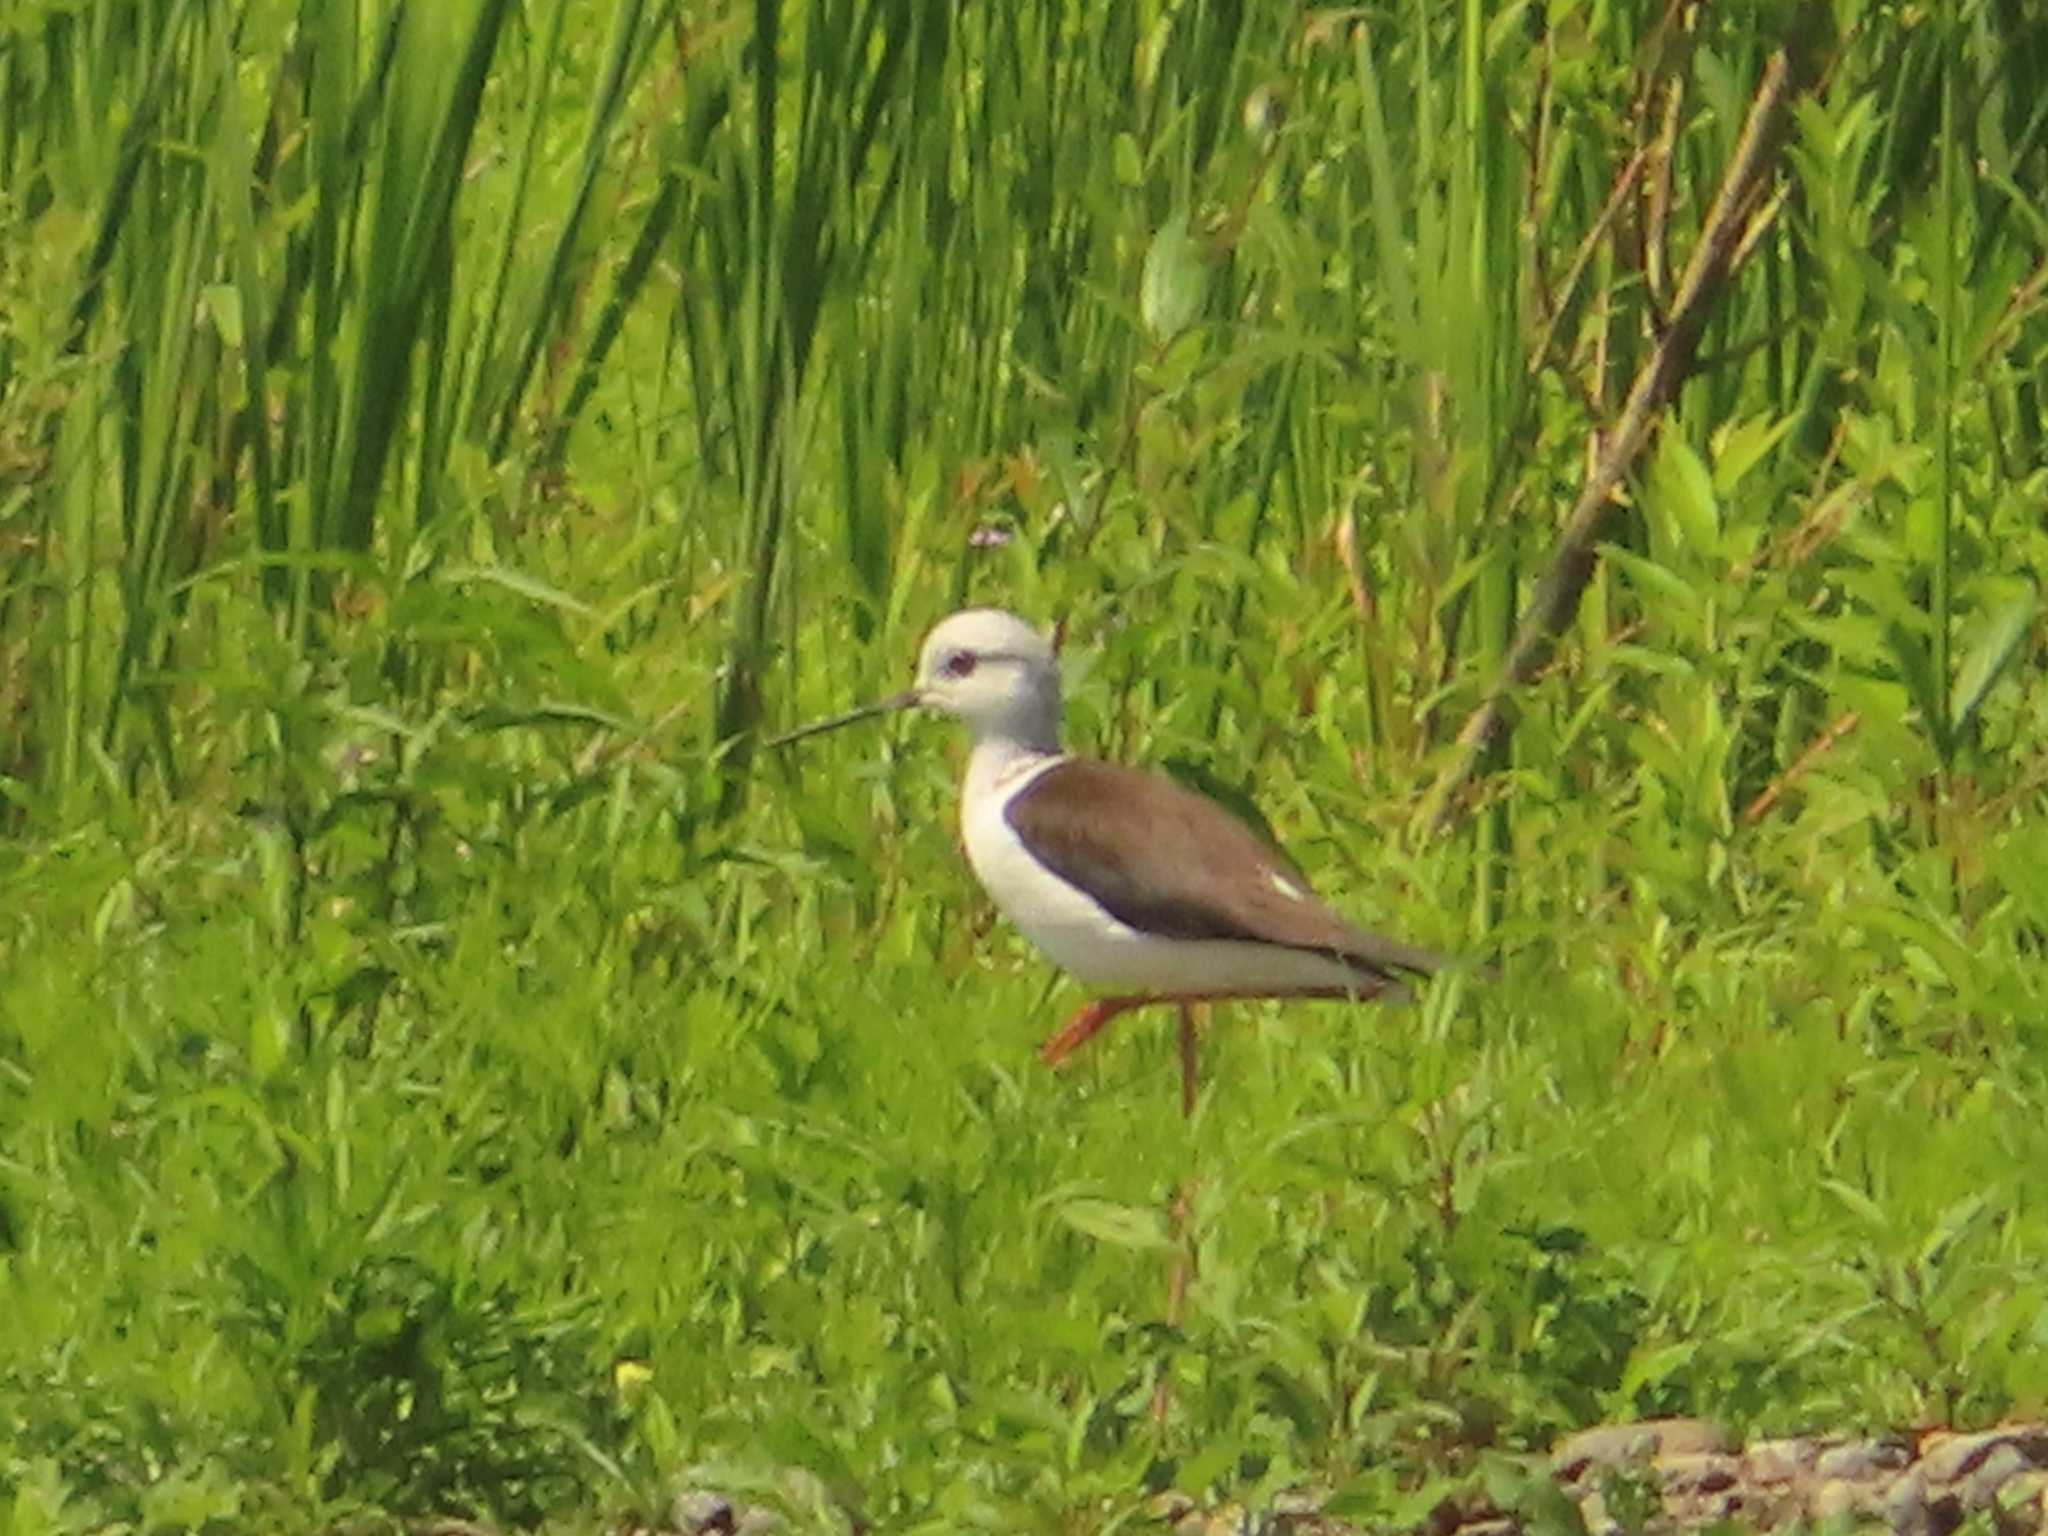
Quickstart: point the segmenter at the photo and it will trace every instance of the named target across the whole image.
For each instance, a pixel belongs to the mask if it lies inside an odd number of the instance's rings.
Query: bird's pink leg
[[[1039,1052],[1042,1063],[1057,1068],[1122,1014],[1137,1008],[1164,1003],[1187,1004],[1268,999],[1306,999],[1370,1001],[1386,990],[1384,983],[1368,982],[1355,989],[1325,988],[1305,988],[1283,991],[1223,991],[1199,993],[1129,995],[1097,999],[1076,1012],[1062,1029],[1043,1043]]]
[[[1179,1004],[1179,1050],[1182,1074],[1182,1105],[1184,1118],[1192,1118],[1196,1108],[1198,1088],[1198,1033],[1194,1002],[1182,999]]]
[[[1058,1066],[1100,1032],[1121,1013],[1158,1001],[1155,997],[1141,995],[1098,999],[1081,1008],[1060,1031],[1046,1040],[1040,1050],[1041,1061],[1048,1066]]]
[[[1188,1291],[1196,1275],[1196,1243],[1192,1229],[1192,1204],[1199,1182],[1194,1176],[1186,1177],[1169,1208],[1169,1224],[1176,1251],[1169,1277],[1165,1321],[1168,1330],[1177,1332],[1183,1325]],[[1170,1361],[1156,1382],[1152,1405],[1154,1424],[1164,1425],[1170,1411],[1172,1398],[1172,1377]]]

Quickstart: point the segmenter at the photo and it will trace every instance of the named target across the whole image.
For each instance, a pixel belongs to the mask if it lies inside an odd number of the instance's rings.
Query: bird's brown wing
[[[1245,940],[1330,955],[1379,980],[1431,974],[1446,963],[1439,955],[1359,930],[1323,904],[1293,865],[1230,811],[1161,777],[1093,760],[1067,759],[1032,782],[1005,809],[1009,824],[1036,857],[1125,925],[1169,938]]]

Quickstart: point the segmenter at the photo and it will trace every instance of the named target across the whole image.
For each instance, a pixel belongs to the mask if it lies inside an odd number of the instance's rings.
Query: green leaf
[[[484,582],[494,584],[535,602],[589,617],[593,611],[588,604],[557,588],[524,573],[504,566],[462,564],[449,566],[440,573],[444,583]]]
[[[1996,848],[1993,864],[2006,895],[2018,904],[2032,924],[2048,927],[2048,830],[2036,825],[2014,831],[2010,838]]]
[[[1698,668],[1684,657],[1642,646],[1622,644],[1611,647],[1608,654],[1611,662],[1616,668],[1625,668],[1674,678],[1689,682],[1697,680]]]
[[[1930,918],[1888,903],[1872,902],[1845,905],[1842,915],[1896,940],[1895,953],[1899,960],[1913,964],[1923,956],[1949,985],[1962,986],[1973,971],[1971,952],[1966,944]]]
[[[2026,578],[2023,586],[1985,616],[1980,633],[1959,666],[1951,692],[1950,717],[1952,730],[1964,730],[1997,680],[2017,654],[2040,609],[2039,587],[2032,578]]]
[[[1116,134],[1113,144],[1113,165],[1117,181],[1127,187],[1141,186],[1143,179],[1142,157],[1135,138],[1127,131]]]
[[[1824,1178],[1819,1181],[1820,1187],[1836,1198],[1843,1206],[1871,1226],[1882,1229],[1890,1224],[1884,1211],[1868,1194],[1843,1181],[1832,1178]]]
[[[1885,625],[1884,634],[1893,661],[1929,734],[1934,737],[1937,751],[1945,755],[1948,738],[1940,708],[1942,701],[1928,646],[1921,636],[1902,625],[1894,623]]]
[[[1718,557],[1720,545],[1720,518],[1713,479],[1700,457],[1676,430],[1667,429],[1661,436],[1649,486],[1652,502],[1669,516],[1693,554],[1703,558]]]
[[[1989,1208],[1989,1197],[1981,1191],[1964,1197],[1950,1205],[1942,1214],[1920,1249],[1916,1260],[1923,1268],[1940,1264],[1948,1255],[1949,1250],[1975,1226]]]
[[[1752,468],[1782,440],[1797,418],[1789,415],[1773,421],[1767,414],[1759,414],[1725,426],[1714,435],[1712,489],[1719,496],[1726,497]]]
[[[1644,1351],[1640,1350],[1633,1352],[1620,1384],[1619,1395],[1625,1401],[1631,1401],[1643,1388],[1659,1386],[1674,1373],[1690,1363],[1698,1352],[1698,1341],[1685,1340]]]
[[[1167,342],[1187,328],[1201,311],[1208,276],[1199,247],[1190,234],[1187,212],[1176,212],[1156,233],[1145,257],[1141,294],[1141,311],[1145,326],[1159,343]]]
[[[230,284],[214,284],[201,289],[202,305],[225,345],[231,349],[238,350],[243,346],[244,334],[242,297],[240,290]]]
[[[1063,1203],[1056,1212],[1063,1222],[1084,1235],[1124,1248],[1161,1251],[1171,1250],[1174,1246],[1159,1211],[1092,1198],[1074,1198]]]
[[[1704,616],[1704,598],[1685,579],[1660,562],[1613,545],[1601,545],[1601,555],[1623,570],[1633,584],[1642,589],[1643,598],[1654,607],[1658,598],[1666,599],[1690,619],[1697,620]]]

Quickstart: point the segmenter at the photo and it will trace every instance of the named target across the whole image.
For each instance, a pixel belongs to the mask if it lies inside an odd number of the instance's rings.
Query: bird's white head
[[[1061,707],[1058,665],[1049,640],[1017,615],[992,608],[958,611],[935,626],[923,643],[915,686],[897,695],[769,738],[764,744],[774,748],[899,710],[923,706],[967,723],[978,743],[992,743],[1039,752],[1057,752]]]
[[[1050,640],[1022,618],[998,609],[971,609],[952,614],[933,627],[921,649],[914,694],[917,704],[962,720],[979,740],[999,739],[1036,750],[1057,751],[1061,705],[1058,665]]]

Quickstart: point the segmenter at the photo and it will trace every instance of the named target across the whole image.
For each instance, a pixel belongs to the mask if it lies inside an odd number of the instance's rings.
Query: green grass
[[[2047,1165],[2048,699],[2040,670],[2048,128],[2039,43],[2001,6],[1462,8],[1400,4],[1274,18],[1231,5],[591,7],[22,0],[0,25],[0,1514],[13,1532],[380,1528],[452,1514],[571,1530],[659,1515],[686,1482],[782,1506],[800,1529],[1074,1531],[1129,1525],[1159,1487],[1246,1499],[1313,1483],[1361,1522],[1405,1528],[1472,1486],[1551,1518],[1508,1454],[1604,1416],[1705,1412],[1757,1430],[1986,1421],[2048,1407]],[[1255,803],[1338,905],[1376,927],[1501,964],[1404,1010],[1238,1006],[1217,1016],[1200,1113],[1179,1118],[1169,1020],[1139,1016],[1058,1076],[1032,1052],[1078,998],[1001,925],[963,868],[950,824],[961,743],[923,721],[756,754],[751,735],[900,688],[925,625],[970,600],[1065,624],[1073,742]],[[1790,93],[1728,271],[1613,503],[1591,499],[1591,577],[1552,625],[1538,594],[1574,586],[1557,540],[1665,327],[1770,58],[1787,38]],[[1200,1272],[1178,1327],[1163,1320],[1181,1190]],[[1498,694],[1511,729],[1468,753],[1474,710]]]
[[[193,1499],[219,1518],[318,1523],[359,1506],[564,1516],[650,1500],[688,1464],[767,1490],[798,1466],[891,1525],[1058,1526],[1063,1511],[1122,1507],[1165,1480],[1244,1493],[1313,1479],[1384,1512],[1485,1445],[1526,1446],[1602,1415],[1693,1410],[1764,1428],[1984,1419],[2041,1401],[2043,1215],[2030,1178],[2044,1152],[2037,968],[2006,919],[1984,925],[1960,987],[1942,985],[1943,935],[1895,894],[1842,889],[1831,912],[1803,910],[1798,872],[1751,861],[1590,913],[1560,879],[1498,985],[1397,1014],[1315,1006],[1231,1009],[1209,1043],[1212,1094],[1183,1126],[1163,1021],[1140,1019],[1062,1078],[1035,1068],[1030,1047],[1057,1017],[1036,962],[989,922],[948,846],[944,753],[933,748],[882,775],[834,773],[809,858],[735,847],[716,879],[661,836],[661,813],[626,802],[422,840],[422,881],[456,921],[382,920],[350,897],[345,859],[322,874],[330,895],[284,943],[268,829],[242,821],[185,828],[146,865],[106,834],[81,834],[9,869],[10,945],[7,1196],[11,1482],[62,1494],[39,1528],[84,1528]],[[1312,836],[1298,841],[1357,908],[1428,939],[1444,936],[1448,857],[1353,877]],[[1184,1329],[1163,1329],[1167,1198],[1190,1175],[1201,1273]],[[1560,862],[1619,832],[1610,817],[1576,815],[1552,829]],[[1283,778],[1277,806],[1313,806],[1319,785]],[[1149,1418],[1158,1378],[1175,1383],[1168,1424]]]

